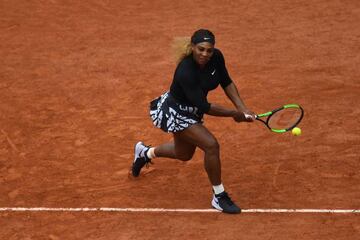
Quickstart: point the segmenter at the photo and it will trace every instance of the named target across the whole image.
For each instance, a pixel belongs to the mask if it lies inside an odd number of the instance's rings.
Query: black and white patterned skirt
[[[178,103],[170,93],[166,92],[155,100],[151,101],[150,106],[150,115],[152,119],[154,125],[159,128],[166,132],[178,132],[183,130],[189,127],[194,124],[198,123],[202,123],[203,114],[200,114],[198,108],[193,106],[189,106],[182,104]]]

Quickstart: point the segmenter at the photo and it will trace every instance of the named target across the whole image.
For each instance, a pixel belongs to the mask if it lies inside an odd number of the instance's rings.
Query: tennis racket
[[[301,121],[304,115],[304,110],[300,105],[296,104],[288,104],[268,112],[256,115],[256,120],[257,120],[265,124],[267,128],[276,133],[284,133],[291,130],[297,126]]]

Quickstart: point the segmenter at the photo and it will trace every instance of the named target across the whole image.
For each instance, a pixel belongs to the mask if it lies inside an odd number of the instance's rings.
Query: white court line
[[[0,212],[179,212],[202,213],[221,213],[214,209],[177,209],[155,208],[101,208],[56,208],[36,207],[32,208],[16,207],[6,207],[4,208],[0,208]],[[360,209],[242,209],[242,213],[340,213],[344,214],[349,213],[360,213]]]

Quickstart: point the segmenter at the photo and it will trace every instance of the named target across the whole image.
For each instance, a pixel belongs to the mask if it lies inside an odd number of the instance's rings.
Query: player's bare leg
[[[201,124],[196,124],[192,126],[177,134],[177,136],[185,141],[193,144],[203,150],[205,154],[204,163],[207,174],[210,181],[213,186],[214,196],[213,194],[212,205],[213,207],[221,211],[228,213],[240,213],[241,209],[231,200],[224,188],[221,179],[221,175],[220,148],[219,144],[217,140],[211,132],[205,127]]]
[[[177,159],[182,161],[186,161],[191,160],[194,154],[196,147],[195,145],[187,142],[182,139],[176,134],[174,134],[174,141],[157,146],[155,148],[154,152],[156,157],[163,157]]]
[[[186,142],[189,142],[195,146],[196,146],[203,150],[205,154],[204,163],[206,172],[207,172],[209,179],[212,185],[217,185],[221,184],[221,165],[219,155],[219,145],[216,139],[210,131],[205,127],[201,124],[196,124],[180,132],[175,134],[179,138]]]

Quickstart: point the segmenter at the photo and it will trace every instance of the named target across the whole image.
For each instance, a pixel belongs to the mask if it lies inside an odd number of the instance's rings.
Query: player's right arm
[[[195,106],[203,113],[214,116],[229,117],[233,117],[236,122],[244,121],[244,114],[240,111],[228,108],[217,104],[211,103],[207,101],[206,97],[200,87],[197,83],[195,78],[190,74],[185,73],[182,77],[180,82],[183,89],[188,100]]]

